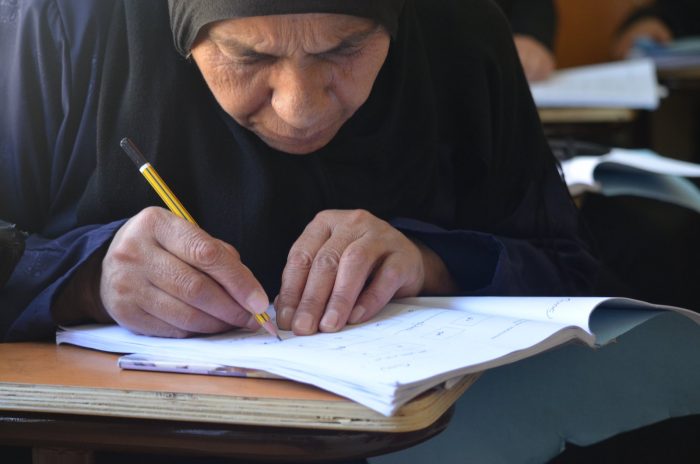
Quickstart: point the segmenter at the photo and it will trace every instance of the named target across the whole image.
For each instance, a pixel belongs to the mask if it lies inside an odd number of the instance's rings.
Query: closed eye
[[[234,57],[237,64],[248,65],[262,64],[263,63],[270,62],[276,59],[276,57],[272,55],[263,53],[256,52],[252,50],[246,50]]]

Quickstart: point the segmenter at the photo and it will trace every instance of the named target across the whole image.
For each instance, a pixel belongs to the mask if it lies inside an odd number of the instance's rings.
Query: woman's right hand
[[[99,294],[105,310],[115,322],[137,333],[165,337],[184,337],[196,334],[213,334],[237,327],[260,328],[251,314],[266,311],[269,302],[264,290],[248,268],[241,262],[239,254],[233,246],[211,236],[201,229],[161,208],[149,207],[126,222],[116,234],[103,259]]]
[[[613,58],[620,59],[624,59],[639,38],[645,37],[662,44],[670,43],[673,39],[673,34],[665,23],[658,18],[650,17],[645,17],[634,22],[626,28],[619,36],[613,44],[612,53]]]

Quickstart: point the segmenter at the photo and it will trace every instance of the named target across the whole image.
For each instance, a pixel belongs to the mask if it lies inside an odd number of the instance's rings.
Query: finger
[[[335,283],[343,250],[348,246],[348,239],[344,237],[332,236],[321,248],[315,256],[298,306],[292,322],[292,329],[296,335],[308,335],[317,332],[321,316],[324,312]]]
[[[234,326],[203,312],[196,308],[154,287],[150,287],[143,292],[143,300],[138,303],[144,312],[171,326],[186,332],[196,334],[213,334],[231,330]]]
[[[215,281],[209,276],[187,264],[162,249],[153,253],[149,262],[149,270],[147,277],[152,285],[187,305],[200,311],[224,323],[229,327],[246,327],[252,315],[242,307]]]
[[[334,286],[319,325],[320,330],[324,332],[336,332],[345,326],[349,316],[357,301],[358,297],[373,269],[381,257],[376,241],[364,238],[349,245],[342,255]]]
[[[319,250],[330,237],[331,233],[330,227],[324,222],[315,220],[310,223],[291,248],[282,275],[280,291],[275,306],[277,310],[277,322],[279,327],[285,330],[290,330],[295,313],[300,303],[313,262]]]
[[[128,298],[123,298],[113,305],[112,310],[113,317],[122,325],[126,325],[131,330],[152,335],[175,336],[179,337],[197,333],[217,333],[230,330],[232,326],[197,309],[192,307],[149,283],[133,290]]]
[[[207,274],[219,284],[238,304],[251,313],[263,313],[269,305],[269,301],[261,285],[255,278],[250,270],[241,262],[238,252],[231,246],[208,235],[205,231],[190,223],[159,208],[149,208],[144,211],[145,215],[144,220],[150,221],[155,239],[162,247],[179,258],[183,261]]]
[[[119,325],[124,327],[137,334],[169,338],[184,338],[192,335],[191,333],[173,326],[151,315],[145,311],[138,305],[131,303],[125,304],[123,303],[112,308],[111,316]]]
[[[376,270],[370,283],[360,294],[357,303],[350,314],[349,321],[352,324],[362,323],[370,319],[380,311],[397,293],[401,289],[406,286],[408,278],[410,274],[401,263],[399,258],[395,254],[389,256]]]

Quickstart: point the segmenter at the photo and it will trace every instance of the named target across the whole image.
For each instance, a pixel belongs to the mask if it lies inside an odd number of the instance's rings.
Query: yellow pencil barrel
[[[169,188],[151,165],[147,163],[142,166],[140,170],[143,175],[171,211],[178,216],[196,225],[198,225],[194,219],[180,202],[175,195]]]

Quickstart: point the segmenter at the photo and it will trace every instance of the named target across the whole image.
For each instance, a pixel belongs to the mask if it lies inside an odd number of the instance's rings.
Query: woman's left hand
[[[392,298],[415,296],[423,292],[438,294],[453,291],[455,286],[442,260],[430,249],[409,239],[386,222],[363,210],[328,210],[318,214],[292,246],[283,272],[280,293],[275,302],[279,328],[293,331],[298,335],[338,331],[348,323],[354,324],[368,320],[383,308]]]

